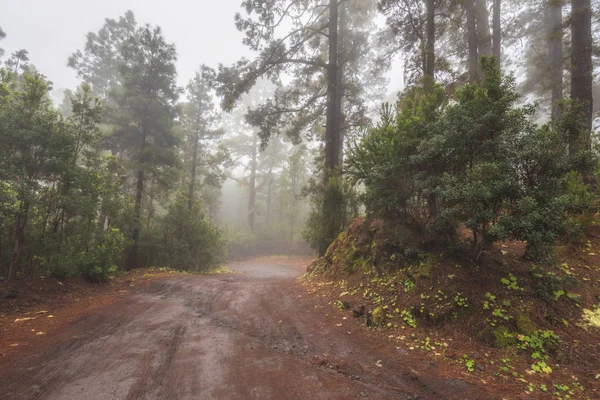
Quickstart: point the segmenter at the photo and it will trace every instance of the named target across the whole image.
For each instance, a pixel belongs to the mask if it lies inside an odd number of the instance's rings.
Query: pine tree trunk
[[[478,70],[478,48],[477,39],[476,22],[474,6],[474,0],[465,0],[464,4],[466,16],[467,24],[468,59],[469,76],[470,82],[477,82],[479,73]]]
[[[431,90],[433,88],[433,84],[435,80],[435,8],[435,0],[427,0],[426,9],[427,7],[427,16],[426,35],[427,39],[426,44],[426,56],[424,76],[425,78],[425,87],[427,91]]]
[[[435,80],[435,39],[436,41],[435,32],[435,4],[434,0],[427,0],[426,6],[427,10],[427,16],[426,35],[427,39],[426,46],[426,61],[425,66],[426,68],[424,76],[424,87],[426,92],[432,92]],[[429,194],[427,198],[429,216],[434,219],[437,215],[437,202],[435,194]]]
[[[344,78],[346,59],[348,57],[345,38],[347,34],[347,20],[346,16],[347,12],[345,3],[342,3],[341,8],[338,10],[339,14],[338,52],[338,54],[345,56],[342,58],[338,57],[337,79],[336,86],[337,90],[336,97],[336,112],[339,116],[339,147],[338,164],[343,167],[344,151],[344,115],[343,110],[344,88]]]
[[[492,38],[490,32],[489,13],[486,0],[475,0],[475,9],[477,32],[478,52],[480,56],[493,56],[492,47]]]
[[[272,185],[273,181],[271,177],[269,177],[268,189],[267,198],[266,220],[267,225],[270,225],[271,210],[272,204]]]
[[[337,0],[330,0],[330,15],[328,39],[329,44],[328,69],[327,77],[328,83],[327,97],[328,99],[327,105],[326,138],[325,150],[326,154],[326,162],[325,181],[327,182],[331,173],[340,167],[339,161],[340,147],[341,109],[341,96],[339,96],[338,79],[338,14],[339,6]]]
[[[144,186],[144,180],[145,176],[143,171],[138,171],[137,177],[136,194],[134,208],[134,226],[132,232],[132,247],[130,251],[128,263],[128,269],[134,269],[138,267],[138,248],[141,226],[141,210]]]
[[[548,45],[549,51],[548,58],[548,62],[550,66],[550,74],[552,97],[551,103],[552,117],[556,119],[561,118],[561,109],[557,102],[563,99],[563,42],[562,44],[563,32],[562,0],[548,0]]]
[[[28,218],[29,204],[24,201],[21,201],[20,208],[15,225],[15,240],[13,248],[12,256],[7,278],[8,281],[12,280],[16,271],[17,266],[18,266],[21,253],[25,240],[25,231],[27,223]]]
[[[144,189],[145,175],[143,170],[138,170],[137,177],[136,194],[134,206],[134,225],[132,231],[132,246],[129,253],[128,266],[129,269],[134,269],[138,267],[138,249],[141,226],[141,216],[143,195]],[[140,146],[140,155],[142,154],[146,146],[146,132],[143,130]]]
[[[254,232],[255,224],[255,211],[256,189],[256,178],[258,145],[257,142],[257,137],[255,133],[253,137],[251,164],[250,178],[249,187],[248,208],[248,212],[247,221],[250,228],[252,232]]]
[[[572,0],[572,15],[571,19],[572,25],[571,84],[571,98],[579,103],[582,108],[584,121],[584,128],[585,132],[581,135],[573,135],[570,145],[570,152],[573,154],[583,150],[591,149],[591,142],[590,138],[592,127],[593,106],[592,91],[593,78],[592,53],[592,37],[591,22],[592,16],[590,0]]]
[[[501,65],[501,12],[502,0],[494,0],[493,11],[493,55],[496,59],[499,66]]]
[[[330,0],[329,7],[330,14],[328,34],[328,61],[327,78],[328,84],[327,97],[325,159],[325,171],[324,175],[325,193],[323,204],[323,214],[327,235],[326,240],[320,244],[319,252],[322,256],[326,251],[330,241],[334,240],[340,229],[340,217],[341,205],[338,198],[331,195],[329,189],[330,178],[341,181],[341,166],[340,157],[342,149],[341,142],[341,120],[342,98],[341,89],[338,85],[340,80],[339,71],[338,33],[339,5],[337,0]]]
[[[194,135],[194,140],[190,175],[190,180],[188,198],[188,209],[192,209],[195,193],[196,175],[197,163],[199,140],[199,134],[197,131]]]

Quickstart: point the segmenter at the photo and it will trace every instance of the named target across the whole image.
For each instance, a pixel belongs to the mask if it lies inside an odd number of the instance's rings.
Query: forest
[[[418,232],[423,243],[441,240],[454,247],[458,225],[472,230],[472,253],[476,259],[489,244],[510,238],[527,241],[529,255],[543,256],[558,238],[577,234],[582,216],[593,214],[596,165],[593,122],[598,111],[592,99],[598,94],[596,40],[598,13],[589,1],[562,2],[406,1],[318,3],[310,1],[244,2],[234,21],[255,57],[212,69],[202,64],[185,88],[177,86],[177,50],[157,26],[139,24],[131,10],[116,19],[107,18],[99,31],[88,33],[83,49],[75,49],[65,64],[76,72],[82,84],[76,89],[64,91],[60,104],[50,98],[53,83],[30,63],[26,48],[6,55],[2,72],[2,120],[0,270],[5,278],[40,274],[81,275],[104,280],[114,270],[156,265],[196,271],[215,267],[231,256],[307,252],[309,245],[322,255],[351,218],[363,213]],[[383,104],[392,63],[400,62],[404,87],[396,99]]]
[[[310,357],[369,389],[374,398],[396,398],[399,385],[426,398],[460,398],[462,389],[439,377],[438,362],[465,382],[464,391],[496,396],[508,385],[507,398],[597,398],[600,315],[600,271],[596,248],[600,243],[600,0],[235,0],[237,11],[228,22],[241,40],[229,43],[219,31],[193,40],[217,43],[232,61],[206,61],[196,65],[190,81],[181,83],[188,66],[179,57],[192,51],[170,40],[169,31],[152,21],[138,21],[137,10],[102,16],[60,63],[77,79],[77,87],[54,87],[52,75],[34,65],[35,54],[18,46],[0,17],[0,287],[15,281],[33,285],[49,276],[61,285],[73,278],[107,291],[161,271],[175,274],[176,295],[171,286],[152,289],[167,296],[188,296],[194,284],[203,295],[186,298],[186,307],[211,302],[193,313],[200,320],[224,305],[210,287],[246,302],[229,306],[246,318],[264,307],[269,320],[247,335],[269,341],[267,351],[284,348],[298,359]],[[321,319],[344,329],[368,328],[361,342],[350,345],[366,357],[378,351],[371,334],[393,342],[402,357],[437,368],[419,388],[394,381],[383,372],[371,383],[343,362],[329,359],[329,349],[314,350],[299,331],[320,326]],[[285,319],[296,301],[307,309],[333,308],[313,325]],[[240,333],[249,327],[219,314],[205,338],[225,327]],[[168,334],[185,337],[191,316],[182,316]],[[303,272],[302,278],[277,264],[282,258]],[[272,339],[280,324],[289,324],[285,339]],[[233,273],[232,278],[201,280],[214,273]],[[389,373],[406,377],[415,372],[391,368]],[[329,398],[351,398],[340,389]],[[261,358],[239,356],[238,364]],[[242,288],[239,293],[226,286],[232,282]],[[16,288],[0,297],[16,297]],[[169,397],[158,389],[154,398]],[[383,355],[374,366],[389,362]]]
[[[102,281],[119,269],[159,266],[196,271],[213,268],[232,258],[263,254],[308,252],[310,247],[322,255],[351,219],[363,214],[405,231],[420,245],[443,245],[462,252],[458,233],[462,227],[472,232],[470,255],[476,260],[495,242],[512,239],[526,241],[528,257],[548,258],[556,241],[581,234],[596,208],[597,151],[593,133],[598,110],[593,101],[599,94],[597,38],[599,14],[590,1],[524,1],[411,1],[407,0],[319,2],[317,1],[245,1],[234,22],[255,58],[213,68],[202,64],[185,88],[177,85],[177,48],[166,39],[160,27],[138,23],[132,10],[115,19],[107,18],[100,30],[87,34],[84,48],[74,50],[66,62],[82,82],[78,88],[64,91],[60,103],[51,97],[52,82],[30,62],[25,48],[6,54],[2,69],[1,112],[0,272],[5,279],[42,274],[61,276],[79,275]],[[404,89],[386,103],[386,85],[395,63],[400,63]]]

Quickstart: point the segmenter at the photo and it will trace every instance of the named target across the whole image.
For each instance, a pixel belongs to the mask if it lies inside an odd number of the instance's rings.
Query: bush
[[[308,218],[302,235],[311,248],[318,251],[321,256],[325,254],[329,246],[344,228],[348,220],[349,216],[357,216],[358,212],[358,208],[356,195],[350,184],[337,177],[331,177],[326,184],[317,184],[313,181],[310,189],[311,199],[313,206]],[[334,230],[331,230],[332,227],[338,227]]]
[[[176,269],[199,272],[215,268],[226,262],[227,257],[226,242],[223,232],[210,223],[198,203],[194,203],[190,209],[185,195],[180,193],[169,208],[167,213],[161,222],[162,240],[159,245],[160,251],[159,262],[163,265]]]
[[[520,96],[516,93],[514,78],[502,75],[493,59],[483,57],[482,62],[485,78],[481,85],[469,84],[457,91],[452,102],[440,86],[428,92],[421,88],[410,88],[398,102],[395,110],[388,106],[382,107],[380,124],[372,129],[361,141],[353,145],[348,160],[348,174],[366,187],[364,197],[368,216],[381,218],[393,225],[407,226],[425,241],[444,241],[453,246],[456,228],[462,224],[473,232],[472,255],[477,260],[486,248],[496,241],[511,239],[527,241],[527,254],[533,258],[548,258],[551,254],[551,247],[560,236],[576,234],[582,214],[593,215],[595,210],[592,187],[586,183],[598,164],[590,150],[571,155],[567,150],[568,137],[564,134],[577,116],[566,103],[563,119],[540,127],[531,122],[536,108],[529,106],[516,106]]]
[[[117,229],[112,229],[104,234],[99,243],[94,249],[82,255],[79,265],[81,274],[88,280],[96,282],[106,281],[109,277],[117,272],[117,262],[120,258],[123,252],[125,245],[125,238],[122,232]]]

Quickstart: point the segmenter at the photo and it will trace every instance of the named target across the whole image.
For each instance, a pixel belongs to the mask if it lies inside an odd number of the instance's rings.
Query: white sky
[[[68,56],[76,50],[84,47],[86,34],[91,31],[97,32],[104,23],[104,18],[117,18],[130,8],[134,13],[138,22],[161,26],[168,42],[175,43],[178,53],[178,64],[179,82],[183,87],[202,63],[215,67],[220,62],[230,64],[248,53],[241,41],[243,35],[234,27],[234,15],[239,9],[242,0],[30,0],[0,0],[0,26],[8,35],[0,44],[6,51],[5,58],[14,51],[23,48],[29,51],[31,62],[54,83],[54,88],[75,88],[78,84],[75,72],[66,66]]]
[[[57,92],[67,88],[74,89],[79,83],[74,71],[66,66],[68,57],[76,50],[84,47],[86,34],[91,31],[96,33],[104,23],[105,18],[118,18],[129,9],[133,11],[139,24],[146,23],[160,26],[167,41],[177,45],[179,84],[184,87],[202,63],[216,68],[218,63],[231,64],[243,56],[251,56],[242,42],[242,35],[234,26],[234,14],[239,11],[242,0],[0,0],[0,26],[8,35],[0,44],[6,50],[5,59],[15,50],[24,49],[29,50],[30,62],[52,81]],[[401,84],[401,73],[396,67],[392,73],[391,88],[399,88]]]

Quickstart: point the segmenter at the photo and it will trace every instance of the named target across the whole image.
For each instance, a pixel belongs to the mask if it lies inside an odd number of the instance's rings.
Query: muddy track
[[[489,399],[494,397],[462,381],[444,379],[435,365],[412,365],[394,345],[382,342],[362,329],[339,329],[325,314],[327,303],[324,299],[308,297],[294,279],[303,272],[302,268],[250,263],[232,265],[236,273],[216,276],[178,276],[159,281],[127,298],[71,325],[55,346],[0,371],[0,398],[13,399],[342,399],[362,398],[385,399]]]

